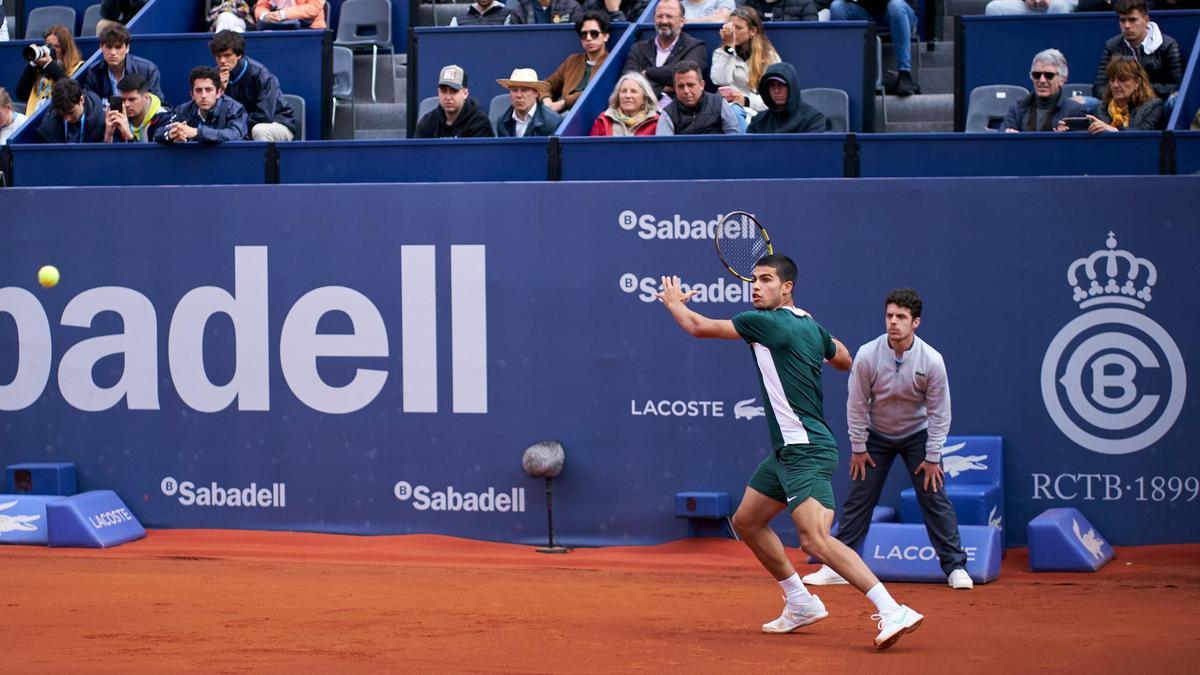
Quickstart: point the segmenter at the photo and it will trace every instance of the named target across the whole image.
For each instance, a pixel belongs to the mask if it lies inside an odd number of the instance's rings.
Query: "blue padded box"
[[[0,494],[0,544],[48,545],[47,503],[63,499],[63,497],[25,494]]]
[[[947,438],[943,451],[943,464],[946,493],[954,506],[959,524],[989,526],[1003,530],[1004,503],[1003,478],[1003,439],[998,436],[952,436]],[[924,523],[914,488],[909,487],[901,492],[901,523]]]
[[[46,506],[49,533],[48,546],[55,547],[107,548],[145,537],[144,529],[118,496],[112,490],[98,490],[83,493],[49,502]]]
[[[696,491],[677,493],[675,497],[675,517],[687,518],[687,537],[727,537],[733,530],[730,518],[732,511],[731,500],[728,492],[715,492]]]
[[[862,558],[882,581],[929,582],[946,583],[946,575],[941,569],[937,555],[929,540],[924,525],[901,523],[876,523],[871,526],[863,545]],[[988,583],[998,578],[1000,571],[1002,546],[1000,530],[986,526],[960,526],[960,539],[968,557],[966,569],[970,577],[977,583]]]
[[[1095,572],[1114,558],[1114,551],[1080,512],[1073,508],[1053,508],[1045,511],[1030,522],[1027,527],[1030,570],[1035,571],[1058,571]]]
[[[676,517],[697,518],[723,519],[732,515],[730,495],[726,492],[680,492],[675,495],[675,513]]]
[[[64,496],[76,494],[76,471],[74,463],[23,463],[6,466],[6,491],[11,494],[55,495]]]

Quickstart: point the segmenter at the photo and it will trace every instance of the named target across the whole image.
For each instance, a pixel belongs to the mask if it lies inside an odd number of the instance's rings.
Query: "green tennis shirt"
[[[752,310],[737,315],[731,320],[738,333],[750,346],[758,370],[773,447],[779,449],[786,445],[807,444],[837,448],[836,442],[823,417],[822,363],[836,354],[836,348],[828,331],[803,310],[793,307],[780,307],[773,310]]]

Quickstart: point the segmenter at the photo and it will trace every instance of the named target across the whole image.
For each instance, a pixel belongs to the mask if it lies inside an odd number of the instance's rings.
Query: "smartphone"
[[[120,96],[109,96],[109,107],[110,111],[123,111],[124,99]]]
[[[1067,117],[1060,119],[1070,131],[1086,131],[1090,127],[1091,121],[1088,117]]]

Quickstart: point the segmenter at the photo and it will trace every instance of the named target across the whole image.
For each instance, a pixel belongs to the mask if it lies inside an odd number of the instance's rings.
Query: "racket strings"
[[[759,224],[747,215],[737,215],[721,221],[717,236],[717,246],[720,257],[735,275],[748,279],[752,277],[754,267],[758,260],[770,252],[770,247]]]

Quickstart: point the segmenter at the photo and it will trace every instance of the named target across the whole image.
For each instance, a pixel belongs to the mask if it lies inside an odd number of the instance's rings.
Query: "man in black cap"
[[[493,137],[494,133],[490,121],[478,102],[470,97],[467,85],[467,74],[459,65],[448,65],[441,69],[438,85],[438,100],[439,106],[420,119],[416,127],[415,138]]]

